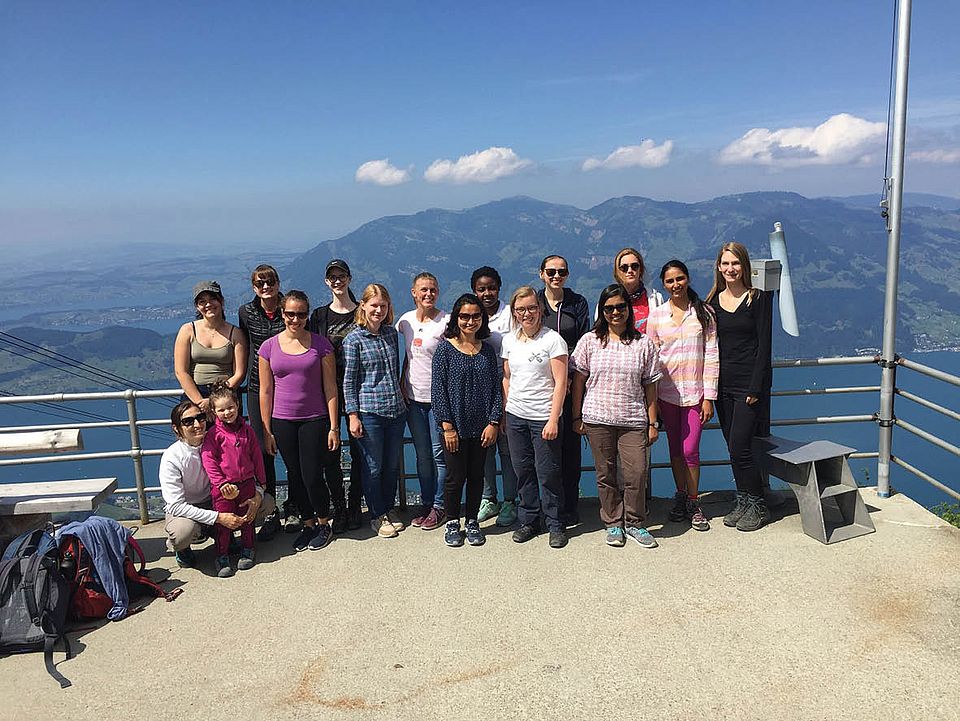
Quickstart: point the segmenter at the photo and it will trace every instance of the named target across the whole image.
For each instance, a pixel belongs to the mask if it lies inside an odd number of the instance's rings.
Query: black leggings
[[[362,493],[362,483],[360,479],[360,460],[361,452],[359,442],[355,439],[348,436],[351,462],[349,493],[349,499],[345,493],[340,450],[331,453],[327,453],[323,468],[326,484],[334,509],[342,508],[359,509],[361,505]]]
[[[263,435],[263,428],[259,403],[259,391],[248,389],[247,395],[248,420],[263,450],[264,446]],[[276,499],[276,478],[275,457],[262,450],[262,455],[265,474],[266,492]]]
[[[304,520],[329,517],[330,495],[324,482],[322,469],[328,455],[327,440],[330,427],[329,419],[324,416],[315,419],[297,420],[272,419],[272,429],[280,453],[287,467],[289,493]]]
[[[763,398],[753,405],[746,404],[746,393],[721,391],[716,404],[717,413],[724,437],[726,441],[736,484],[737,490],[756,496],[763,495],[761,474],[753,456],[752,443],[764,402]]]
[[[455,453],[444,451],[446,466],[446,477],[444,485],[444,506],[448,519],[459,521],[461,510],[461,496],[466,483],[466,502],[464,510],[464,518],[468,521],[477,519],[482,497],[486,462],[488,449],[481,446],[481,438],[459,438],[459,450]]]
[[[564,421],[561,425],[560,431],[561,447],[561,468],[563,491],[563,504],[561,508],[561,515],[572,517],[577,516],[579,503],[583,437],[574,430],[572,403],[572,394],[567,394],[564,402],[562,414]]]

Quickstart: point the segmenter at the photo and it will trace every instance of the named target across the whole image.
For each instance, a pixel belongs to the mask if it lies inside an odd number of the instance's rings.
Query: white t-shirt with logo
[[[500,300],[499,307],[495,313],[488,318],[489,324],[490,336],[488,340],[493,347],[499,359],[500,358],[503,337],[511,332],[512,328],[512,315],[509,305]]]
[[[507,363],[510,373],[506,411],[525,420],[545,421],[549,419],[555,385],[550,360],[569,354],[566,342],[557,332],[543,327],[535,337],[521,341],[515,332],[503,336],[501,356]]]
[[[449,320],[449,314],[441,312],[433,319],[417,320],[415,309],[402,315],[396,324],[397,331],[403,337],[407,362],[403,383],[410,399],[425,403],[431,403],[432,360]]]

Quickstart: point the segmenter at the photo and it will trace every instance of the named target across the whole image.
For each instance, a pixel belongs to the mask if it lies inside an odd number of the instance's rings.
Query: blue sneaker
[[[625,537],[623,528],[619,526],[607,528],[606,537],[606,544],[615,547],[621,547],[625,545]]]
[[[234,569],[231,566],[229,556],[219,556],[216,560],[215,565],[217,576],[220,578],[227,578],[232,577],[235,573]]]
[[[307,545],[307,550],[316,550],[324,548],[332,540],[333,536],[332,528],[327,523],[318,525],[316,533]]]
[[[482,546],[485,542],[485,536],[479,525],[479,520],[469,520],[466,524],[466,540],[469,545],[474,546]]]
[[[461,528],[458,520],[457,520],[447,522],[445,528],[444,541],[447,546],[452,547],[459,547],[463,545],[464,541],[464,534]]]
[[[631,527],[626,527],[625,531],[626,535],[638,542],[642,546],[646,548],[655,548],[659,546],[655,538],[643,527]]]
[[[196,562],[196,558],[194,553],[191,548],[187,547],[175,553],[175,559],[179,567],[184,568],[193,568]]]

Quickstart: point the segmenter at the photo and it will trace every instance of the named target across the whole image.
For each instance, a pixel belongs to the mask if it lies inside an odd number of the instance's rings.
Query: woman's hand
[[[271,432],[265,429],[264,430],[264,451],[268,454],[274,457],[277,453],[277,447],[275,438]]]
[[[751,406],[755,404],[759,401],[759,398],[755,396],[747,395],[745,399],[746,403]]]
[[[573,430],[578,434],[582,436],[586,435],[586,427],[581,417],[572,421],[573,426]]]
[[[459,435],[455,429],[444,429],[442,433],[443,437],[443,442],[445,450],[450,453],[457,453],[459,449]]]
[[[707,424],[713,416],[714,410],[713,402],[710,400],[704,399],[701,406],[700,415],[701,426]]]
[[[648,426],[648,441],[649,445],[653,445],[657,440],[659,436],[659,431],[655,423],[649,423]]]
[[[331,428],[328,433],[327,445],[329,451],[336,451],[340,447],[340,443],[339,430],[335,428]]]
[[[208,415],[212,412],[212,408],[210,407],[210,403],[208,398],[203,398],[195,404],[201,411]]]
[[[216,523],[231,530],[239,529],[245,522],[245,518],[229,512],[219,512],[217,518]]]
[[[558,421],[552,420],[548,420],[542,431],[542,438],[549,441],[557,439],[559,426]]]
[[[237,498],[239,494],[239,489],[234,483],[226,483],[220,486],[220,493],[223,498],[227,500],[233,500]]]
[[[488,424],[481,433],[481,446],[485,448],[492,446],[496,443],[499,431],[498,425]]]
[[[255,519],[261,503],[262,497],[258,492],[251,498],[239,504],[241,508],[246,507],[247,510],[242,518],[243,523],[252,523]]]
[[[362,424],[358,416],[352,415],[349,418],[349,432],[351,437],[359,439],[363,436],[363,429]]]

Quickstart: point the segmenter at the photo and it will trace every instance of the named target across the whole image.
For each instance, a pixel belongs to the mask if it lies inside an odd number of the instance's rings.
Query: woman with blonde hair
[[[714,283],[706,299],[715,314],[719,352],[719,374],[717,412],[729,452],[737,489],[735,508],[724,517],[724,524],[742,531],[755,531],[770,521],[770,515],[764,499],[760,471],[753,458],[752,443],[772,384],[771,361],[771,313],[769,295],[753,288],[750,281],[751,265],[747,249],[741,243],[729,242],[721,247],[717,257]]]
[[[632,307],[635,328],[642,333],[647,333],[646,323],[651,310],[663,304],[663,296],[653,288],[647,288],[644,284],[645,266],[643,258],[639,251],[631,247],[625,247],[618,252],[614,260],[613,275],[614,281],[621,284],[629,294],[629,301]],[[595,317],[599,320],[599,306]]]
[[[395,537],[404,526],[395,510],[404,427],[407,414],[407,406],[401,390],[398,334],[393,325],[393,309],[388,289],[376,282],[364,288],[356,312],[356,327],[343,340],[344,371],[343,390],[350,435],[359,441],[360,453],[361,482],[371,518],[371,528],[382,538]]]

